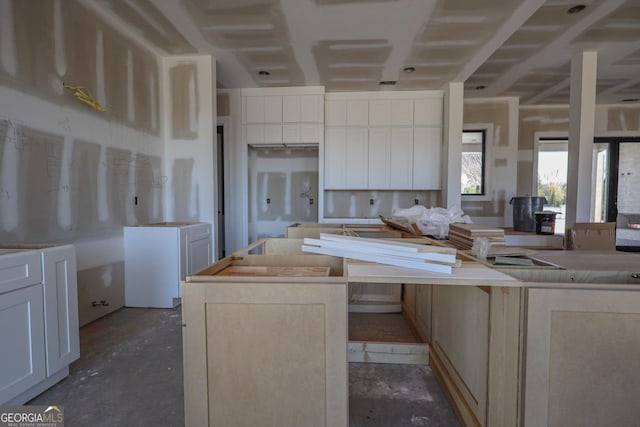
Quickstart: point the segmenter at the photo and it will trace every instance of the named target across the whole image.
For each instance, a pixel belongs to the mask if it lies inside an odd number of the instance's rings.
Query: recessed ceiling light
[[[396,81],[390,80],[386,80],[388,81],[381,81],[380,80],[379,85],[389,85],[391,86],[396,84]]]
[[[270,72],[265,70],[262,70],[258,71],[258,73],[260,76],[269,76],[270,74]]]
[[[567,14],[571,15],[574,14],[578,13],[584,10],[587,7],[583,4],[581,4],[572,7],[567,10]]]
[[[621,101],[623,102],[636,102],[640,101],[640,98],[626,98]]]
[[[474,89],[478,90],[482,90],[486,88],[486,86],[484,85],[479,85],[474,87],[476,88]]]
[[[415,67],[409,66],[407,67],[406,67],[402,70],[406,73],[411,73],[415,71]]]

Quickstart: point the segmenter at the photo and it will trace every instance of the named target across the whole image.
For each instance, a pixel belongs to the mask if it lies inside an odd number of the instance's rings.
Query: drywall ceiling
[[[586,50],[598,50],[598,103],[617,103],[630,98],[640,98],[640,0],[474,0],[97,0],[166,54],[209,53],[217,57],[218,87],[259,87],[324,85],[327,91],[441,89],[449,81],[465,82],[465,97],[519,96],[522,104],[568,103],[570,60],[574,53]],[[578,5],[586,6],[581,12],[569,14],[567,10]],[[379,81],[397,80],[396,86],[380,86]],[[413,73],[404,72],[405,67],[414,67]]]

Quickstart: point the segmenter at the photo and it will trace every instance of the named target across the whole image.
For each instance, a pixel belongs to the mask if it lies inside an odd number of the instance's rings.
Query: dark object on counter
[[[551,235],[555,234],[555,221],[557,213],[549,211],[543,211],[541,212],[535,212],[535,216],[536,234]]]
[[[536,230],[534,213],[543,210],[543,206],[547,203],[546,197],[538,197],[521,196],[517,197],[513,197],[509,203],[513,205],[513,229],[517,231],[532,232]]]

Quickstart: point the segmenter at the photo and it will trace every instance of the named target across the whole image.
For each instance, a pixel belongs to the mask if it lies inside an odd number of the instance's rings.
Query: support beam
[[[443,153],[442,164],[446,166],[443,170],[442,197],[442,205],[448,208],[455,206],[461,206],[461,158],[463,125],[464,89],[462,82],[451,82],[445,87],[444,108]]]
[[[566,227],[570,228],[577,222],[591,222],[592,153],[595,128],[596,76],[597,72],[597,52],[590,51],[574,54],[571,61],[570,116],[568,150],[568,167],[566,221]]]

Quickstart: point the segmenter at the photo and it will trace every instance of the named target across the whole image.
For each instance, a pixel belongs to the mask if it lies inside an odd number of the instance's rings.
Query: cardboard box
[[[567,245],[567,249],[578,250],[616,250],[616,239],[615,235],[616,229],[616,222],[609,222],[607,223],[576,223],[568,234]]]

